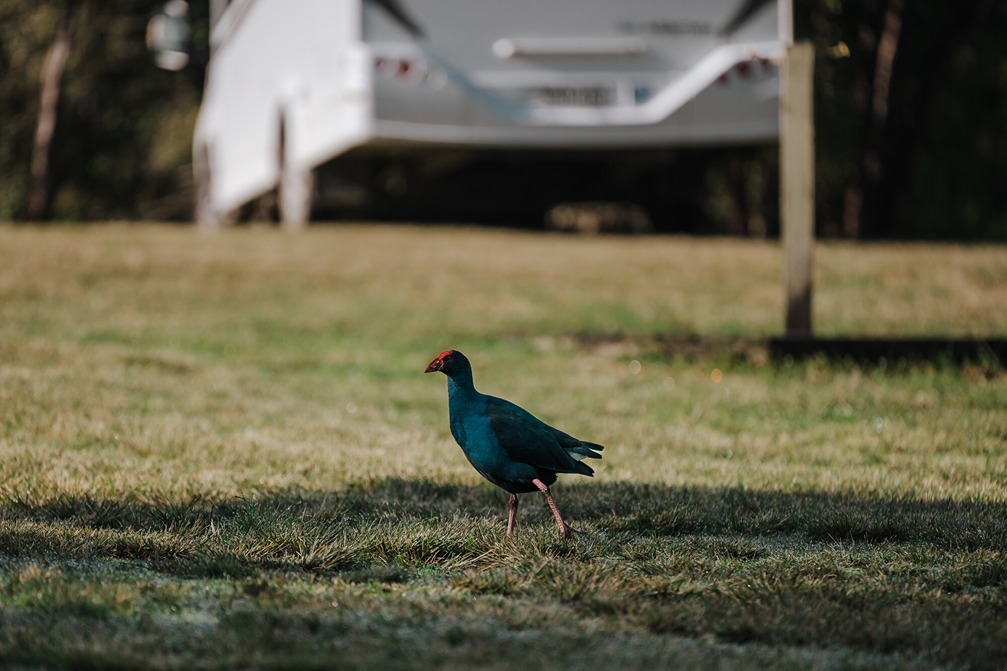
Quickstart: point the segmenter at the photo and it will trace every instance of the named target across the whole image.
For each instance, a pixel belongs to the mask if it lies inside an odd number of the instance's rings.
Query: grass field
[[[211,236],[176,227],[110,225],[43,229],[0,227],[0,667],[97,668],[600,669],[1003,669],[1007,658],[1007,374],[997,361],[859,367],[845,362],[768,363],[758,340],[781,331],[780,249],[772,243],[680,238],[587,238],[455,228],[325,226],[296,236],[256,227]],[[1007,249],[1000,247],[823,244],[816,256],[816,328],[825,335],[1007,335]],[[479,389],[514,400],[573,434],[608,446],[593,479],[567,475],[552,489],[566,518],[591,533],[561,542],[541,496],[525,495],[518,536],[505,539],[506,495],[473,472],[448,434],[445,378],[421,373],[428,360],[450,346],[471,356]],[[661,337],[699,335],[706,345]]]

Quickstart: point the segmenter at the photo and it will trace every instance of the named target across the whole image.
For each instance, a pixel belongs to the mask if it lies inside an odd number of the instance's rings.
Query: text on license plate
[[[612,90],[604,87],[544,87],[538,89],[536,93],[536,101],[542,104],[550,106],[589,107],[599,107],[611,105],[613,100]]]

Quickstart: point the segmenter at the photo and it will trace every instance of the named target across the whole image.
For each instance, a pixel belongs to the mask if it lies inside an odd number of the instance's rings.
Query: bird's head
[[[429,363],[424,372],[429,373],[439,371],[450,377],[456,373],[469,367],[468,359],[461,352],[454,350],[446,350],[437,356],[434,360]]]

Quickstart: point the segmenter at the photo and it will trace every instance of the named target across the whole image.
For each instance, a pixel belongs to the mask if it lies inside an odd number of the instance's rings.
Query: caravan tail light
[[[421,84],[430,84],[440,80],[436,72],[430,69],[424,60],[417,58],[403,57],[375,56],[374,61],[375,71],[381,76],[398,80],[408,83]]]
[[[718,84],[724,85],[729,84],[733,77],[735,79],[747,80],[760,73],[767,73],[777,67],[772,60],[764,58],[753,58],[753,59],[740,62],[736,64],[729,70],[720,75],[717,79]]]

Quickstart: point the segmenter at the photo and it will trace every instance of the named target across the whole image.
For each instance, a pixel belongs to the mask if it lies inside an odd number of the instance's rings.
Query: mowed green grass
[[[771,243],[685,238],[584,238],[472,229],[375,226],[320,227],[295,236],[255,227],[210,235],[178,227],[111,225],[44,229],[0,227],[0,665],[25,668],[411,668],[1000,669],[1007,659],[1007,376],[998,361],[864,367],[820,360],[772,365],[758,350],[759,339],[779,333],[783,315],[779,248]],[[816,253],[816,327],[828,335],[1007,335],[1007,249],[1000,247],[823,244]],[[469,354],[480,390],[509,398],[573,434],[607,445],[594,479],[566,475],[552,490],[565,517],[591,533],[561,542],[541,496],[524,496],[517,538],[505,539],[506,495],[473,472],[448,433],[444,376],[421,374],[427,362],[448,346]],[[698,346],[662,337],[698,335],[713,344]]]

